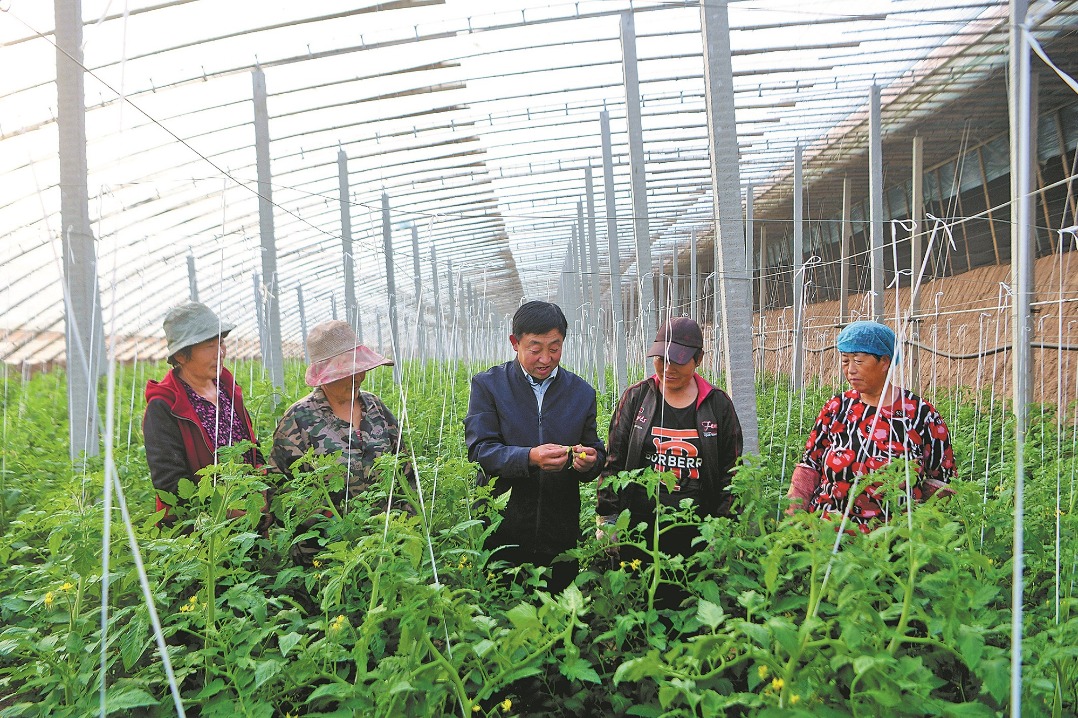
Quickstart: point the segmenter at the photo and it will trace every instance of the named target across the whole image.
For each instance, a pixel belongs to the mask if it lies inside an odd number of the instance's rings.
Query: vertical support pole
[[[565,257],[562,258],[562,274],[557,277],[557,305],[562,307],[563,312],[568,309],[571,316],[571,301],[569,298],[569,286],[572,279],[572,239],[570,239],[568,248],[565,251]],[[569,316],[566,316],[566,320],[569,320]]]
[[[466,337],[465,336],[468,361],[476,362],[475,351],[476,347],[475,342],[476,336],[472,324],[473,319],[477,317],[478,311],[473,283],[470,279],[466,284],[465,296],[467,300],[467,314],[466,314],[469,330]]]
[[[400,349],[397,318],[397,301],[394,270],[391,219],[388,193],[383,192],[381,200],[382,210],[383,247],[385,258],[390,330],[391,349],[394,360],[393,371],[394,381],[396,385],[401,385],[401,361],[404,353]]]
[[[432,353],[432,358],[437,359],[445,358],[441,355],[444,350],[444,339],[440,295],[440,286],[435,244],[431,243],[431,254],[432,284],[434,300],[434,322],[436,345],[435,349]]]
[[[578,200],[576,204],[577,214],[576,233],[578,257],[578,283],[581,288],[580,300],[581,304],[581,319],[585,316],[584,308],[589,298],[587,275],[588,270],[586,237],[583,206],[582,201]]]
[[[330,298],[331,302],[331,318],[337,321],[338,315],[336,295],[331,294]]]
[[[1034,135],[1036,113],[1032,110],[1035,96],[1026,28],[1028,5],[1027,0],[1010,0],[1010,50],[1009,83],[1011,200],[1011,257],[1013,298],[1012,313],[1013,410],[1015,415],[1015,495],[1012,561],[1011,690],[1009,715],[1020,718],[1022,703],[1022,646],[1024,591],[1024,446],[1027,429],[1031,351],[1030,297],[1032,290],[1034,252],[1031,237],[1033,214],[1031,191],[1036,142]]]
[[[197,281],[196,264],[193,255],[187,255],[187,261],[189,277],[190,299],[193,302],[199,302],[198,294]]]
[[[803,245],[803,189],[802,166],[802,147],[798,144],[795,148],[794,171],[793,238],[793,267],[792,282],[794,322],[791,367],[791,383],[793,390],[797,391],[801,389],[803,382],[803,293],[805,279],[805,271]]]
[[[636,247],[641,306],[639,320],[644,343],[651,342],[656,330],[656,306],[651,253],[642,128],[641,108],[634,18],[631,10],[621,13],[621,40],[623,55],[623,72],[626,100],[627,140],[628,139],[634,235]]]
[[[594,314],[595,308],[590,306],[590,294],[588,290],[587,245],[582,200],[576,202],[577,220],[574,234],[576,241],[578,274],[575,278],[579,294],[579,328],[577,336],[577,342],[580,347],[580,363],[585,372],[589,372],[594,367],[592,353],[589,349],[593,342],[589,336],[590,323],[589,318]]]
[[[301,331],[301,337],[306,364],[310,364],[310,355],[307,346],[307,338],[308,334],[304,300],[301,284],[296,286],[297,300]]]
[[[679,259],[678,254],[678,241],[676,236],[673,241],[672,254],[671,288],[670,295],[670,306],[669,317],[680,316],[682,313],[679,308],[680,302],[680,290],[679,286],[680,278],[680,273],[678,263]]]
[[[589,163],[585,168],[585,185],[588,221],[588,239],[591,297],[591,314],[592,344],[597,382],[599,392],[605,392],[605,335],[601,322],[601,274],[599,269],[597,229],[592,167]]]
[[[839,317],[839,323],[845,324],[849,318],[849,312],[850,248],[852,237],[852,183],[847,175],[843,180],[842,213],[841,217],[840,262]]]
[[[262,277],[265,284],[264,300],[265,343],[263,347],[263,361],[269,372],[272,385],[277,390],[284,389],[283,361],[282,356],[278,282],[272,195],[272,178],[270,164],[266,77],[260,68],[256,67],[252,72],[256,161],[260,233],[261,239]]]
[[[603,110],[600,114],[600,126],[604,176],[604,195],[607,229],[612,335],[615,345],[615,379],[618,397],[623,393],[627,385],[627,359],[626,336],[627,328],[624,321],[621,291],[621,273],[614,188],[614,176],[609,111]]]
[[[766,312],[769,305],[768,288],[767,289],[768,268],[767,225],[762,225],[760,231],[760,259],[759,300],[760,311],[759,316],[759,371],[763,372],[766,367],[766,335],[767,331]]]
[[[707,109],[715,227],[715,268],[721,308],[722,350],[727,386],[742,426],[745,452],[758,452],[758,430],[751,328],[752,323],[751,278],[747,273],[744,228],[741,217],[740,190],[728,8],[727,0],[701,0],[701,26],[703,30],[705,97]]]
[[[264,305],[263,290],[258,272],[252,272],[253,286],[253,291],[259,339],[259,351],[262,357],[264,368],[266,365],[265,357],[267,352],[266,343],[265,316]]]
[[[457,324],[458,319],[456,297],[456,284],[454,278],[452,258],[447,263],[448,318],[447,319],[450,332],[450,346],[447,346],[447,358],[459,358],[459,354],[456,350],[456,341],[458,341],[462,330]]]
[[[422,300],[422,288],[418,233],[417,227],[413,224],[411,230],[416,310],[417,356],[422,362],[426,357],[425,336],[425,325]]]
[[[883,238],[883,170],[880,89],[878,85],[872,85],[870,92],[870,144],[869,148],[870,182],[870,268],[872,299],[872,318],[876,321],[882,321],[884,314],[884,294],[885,288]]]
[[[750,282],[750,312],[753,306],[753,295],[751,285],[752,280],[754,276],[755,256],[755,239],[754,216],[754,187],[751,183],[746,186],[745,195],[745,239],[746,267],[747,275]]]
[[[384,343],[382,317],[381,312],[376,311],[377,330],[378,352],[383,354],[387,353]]]
[[[694,225],[690,230],[690,317],[699,324],[700,319],[699,304],[698,269],[698,248],[697,231]]]
[[[337,155],[339,179],[339,193],[344,281],[345,311],[346,320],[353,328],[357,327],[359,314],[355,296],[354,264],[353,245],[351,231],[351,210],[349,180],[347,163],[348,159],[346,154],[343,150],[339,150]]]
[[[578,272],[579,252],[577,248],[578,239],[576,223],[570,225],[570,241],[568,249],[568,273],[566,277],[566,291],[568,307],[563,307],[563,311],[567,309],[567,319],[570,324],[570,328],[574,329],[579,320],[580,303],[579,298],[579,279]]]
[[[909,330],[910,344],[908,348],[910,360],[910,374],[907,378],[907,385],[913,392],[919,392],[920,374],[919,349],[916,344],[919,340],[920,317],[919,301],[921,274],[921,267],[923,263],[922,236],[922,219],[924,212],[923,189],[923,137],[918,135],[913,138],[912,153],[911,212],[911,284]]]
[[[65,343],[67,372],[70,456],[73,460],[82,454],[95,457],[98,453],[97,379],[103,374],[104,336],[98,287],[96,250],[89,217],[85,117],[85,98],[82,41],[82,13],[80,0],[59,0],[53,5],[56,28],[57,123],[59,146],[61,218],[60,236],[62,248],[65,297]]]
[[[658,323],[661,324],[667,320],[669,316],[669,284],[665,272],[665,258],[660,251],[657,257],[653,258],[656,265],[656,287],[657,291],[656,298],[656,304],[658,312]]]

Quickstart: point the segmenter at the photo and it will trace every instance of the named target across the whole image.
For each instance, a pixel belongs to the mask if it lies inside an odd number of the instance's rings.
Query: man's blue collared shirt
[[[542,409],[543,399],[547,390],[551,384],[558,371],[558,367],[555,367],[547,378],[543,380],[539,380],[533,377],[524,370],[522,365],[521,367],[522,371],[531,388],[536,397],[538,406],[538,411],[541,417]]]

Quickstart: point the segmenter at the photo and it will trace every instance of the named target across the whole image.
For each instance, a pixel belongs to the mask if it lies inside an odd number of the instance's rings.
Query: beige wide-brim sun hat
[[[317,387],[381,366],[394,364],[393,360],[386,358],[362,344],[356,333],[346,321],[330,320],[317,325],[308,333],[307,346],[310,363],[306,371],[305,379],[308,386]]]

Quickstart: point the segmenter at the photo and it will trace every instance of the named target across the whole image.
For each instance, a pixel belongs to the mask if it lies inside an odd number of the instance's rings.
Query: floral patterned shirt
[[[888,406],[877,408],[862,402],[859,391],[851,390],[833,397],[826,403],[809,435],[801,464],[814,470],[820,475],[820,481],[808,503],[809,510],[818,511],[825,517],[830,513],[842,514],[846,509],[847,493],[855,481],[899,457],[909,459],[918,466],[918,476],[909,493],[916,502],[924,499],[955,476],[955,463],[947,427],[932,405],[904,388],[899,399]],[[861,482],[848,517],[862,534],[871,531],[875,522],[889,519],[890,506],[880,491],[880,482]],[[901,492],[894,497],[899,506],[905,503],[905,493]]]
[[[346,488],[342,495],[332,497],[340,505],[345,498],[353,499],[380,480],[374,471],[375,460],[386,453],[407,453],[400,439],[400,428],[396,418],[378,396],[365,391],[360,392],[359,399],[362,403],[362,418],[356,427],[335,415],[329,402],[321,388],[315,388],[311,393],[291,406],[282,417],[274,434],[271,462],[285,476],[291,476],[292,465],[312,446],[318,456],[340,452],[340,463],[347,467]]]
[[[219,387],[217,405],[201,396],[181,378],[180,382],[200,422],[215,445],[215,449],[232,445],[251,438],[243,418],[234,411],[232,398],[227,391]]]

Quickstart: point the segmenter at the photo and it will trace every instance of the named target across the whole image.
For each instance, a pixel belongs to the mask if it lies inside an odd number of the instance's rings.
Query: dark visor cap
[[[703,347],[703,337],[701,328],[694,320],[688,317],[677,317],[666,320],[658,330],[648,356],[653,357],[657,356],[676,364],[687,364]]]

